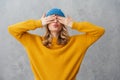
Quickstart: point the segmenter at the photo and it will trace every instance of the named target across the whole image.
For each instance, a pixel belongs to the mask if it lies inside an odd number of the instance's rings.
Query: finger
[[[47,24],[54,22],[52,21],[46,21]]]
[[[56,19],[57,17],[53,15],[48,17],[46,18],[48,19]]]
[[[57,19],[58,20],[61,22],[64,22],[65,20],[65,18],[60,16],[58,16]]]
[[[64,20],[66,18],[64,17],[58,16],[57,19]]]
[[[70,18],[69,14],[68,16],[67,14],[67,18]]]
[[[54,15],[50,15],[52,16],[48,16],[47,18],[51,18],[56,16]]]
[[[56,17],[50,17],[45,19],[48,21],[52,21],[56,19]]]
[[[45,18],[46,16],[45,12],[44,14],[43,12],[42,18]]]
[[[64,24],[64,21],[60,19],[58,21],[63,24]]]

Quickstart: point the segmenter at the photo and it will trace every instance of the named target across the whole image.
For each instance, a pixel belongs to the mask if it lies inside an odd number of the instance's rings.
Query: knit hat
[[[46,15],[47,16],[49,16],[55,14],[59,16],[65,17],[64,13],[60,10],[62,9],[54,8],[50,10],[49,10]]]

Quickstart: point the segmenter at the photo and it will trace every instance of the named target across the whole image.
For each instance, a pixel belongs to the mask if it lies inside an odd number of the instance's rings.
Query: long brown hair
[[[61,29],[57,38],[57,44],[59,45],[63,45],[67,44],[67,43],[69,40],[69,35],[66,27],[63,25],[62,29]],[[52,33],[51,35],[49,28],[48,30],[48,26],[44,27],[46,28],[46,32],[44,36],[43,37],[43,45],[49,48],[52,46],[52,40],[53,38]]]

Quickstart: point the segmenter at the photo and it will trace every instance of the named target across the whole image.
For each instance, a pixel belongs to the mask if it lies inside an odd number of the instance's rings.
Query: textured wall
[[[26,53],[21,44],[16,41],[13,37],[8,34],[7,27],[9,25],[22,21],[29,19],[40,19],[41,15],[49,9],[55,7],[61,8],[65,13],[66,15],[70,15],[74,20],[79,21],[85,21],[83,20],[89,21],[97,25],[103,26],[106,30],[106,32],[104,36],[93,45],[89,48],[83,62],[82,61],[81,69],[78,74],[77,76],[77,80],[120,80],[120,41],[119,43],[120,38],[119,33],[120,35],[120,0],[0,0],[0,80],[33,80],[33,75],[30,67],[28,58]],[[42,35],[43,29],[40,30],[38,29],[32,32],[38,33]],[[73,35],[73,34],[77,34],[78,32],[71,30],[70,29],[70,34]]]

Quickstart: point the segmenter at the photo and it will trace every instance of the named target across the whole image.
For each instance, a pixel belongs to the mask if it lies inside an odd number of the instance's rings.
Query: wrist
[[[38,27],[42,27],[42,21],[40,20],[36,20],[36,24],[40,26]]]
[[[71,22],[67,25],[70,27],[72,27],[73,23],[74,22]]]

